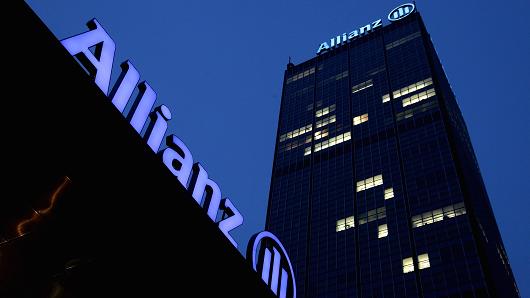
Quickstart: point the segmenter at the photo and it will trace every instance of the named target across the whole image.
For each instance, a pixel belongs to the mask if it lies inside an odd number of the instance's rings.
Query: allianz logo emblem
[[[397,21],[407,16],[412,13],[415,9],[415,5],[411,3],[407,3],[399,6],[395,8],[389,13],[388,18],[389,21]]]
[[[247,246],[246,259],[251,262],[253,269],[260,275],[262,279],[271,289],[276,296],[282,298],[290,297],[291,298],[296,298],[296,286],[295,277],[292,265],[286,251],[281,243],[275,235],[267,231],[263,231],[251,237]]]

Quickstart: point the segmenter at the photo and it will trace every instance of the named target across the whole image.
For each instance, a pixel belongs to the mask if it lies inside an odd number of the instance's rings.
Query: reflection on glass
[[[64,176],[62,181],[52,192],[50,196],[48,206],[42,209],[33,209],[33,214],[29,219],[25,219],[21,221],[17,224],[16,230],[17,232],[17,236],[22,236],[26,233],[25,228],[27,225],[32,223],[40,219],[45,215],[51,212],[57,202],[58,197],[59,197],[67,186],[71,184],[70,177]]]

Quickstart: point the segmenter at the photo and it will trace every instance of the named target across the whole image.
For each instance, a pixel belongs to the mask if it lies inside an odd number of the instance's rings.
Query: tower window
[[[371,177],[357,182],[356,189],[357,192],[363,191],[383,184],[383,179],[382,175],[376,175],[378,176]]]
[[[411,257],[403,259],[403,273],[407,273],[415,271],[414,270],[413,258]]]
[[[420,270],[425,269],[430,267],[430,263],[428,254],[427,253],[425,254],[418,255],[418,266]]]
[[[393,188],[387,188],[386,190],[385,188],[384,195],[384,200],[386,200],[390,199],[394,197],[394,193]]]
[[[383,224],[378,226],[378,238],[383,238],[388,236],[388,228],[387,224]]]
[[[353,120],[353,126],[358,125],[367,121],[368,121],[368,115],[367,113],[359,116],[354,117]]]

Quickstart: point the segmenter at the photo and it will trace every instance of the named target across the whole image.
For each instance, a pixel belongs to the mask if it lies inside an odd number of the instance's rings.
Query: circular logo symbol
[[[250,238],[247,248],[247,258],[252,264],[253,269],[260,274],[263,281],[270,287],[274,294],[281,298],[289,297],[296,298],[296,285],[294,273],[292,265],[287,253],[283,246],[277,237],[268,231],[261,231]]]
[[[411,3],[407,3],[399,6],[394,9],[389,13],[388,18],[389,21],[396,21],[401,19],[407,16],[412,13],[415,9],[415,5]]]

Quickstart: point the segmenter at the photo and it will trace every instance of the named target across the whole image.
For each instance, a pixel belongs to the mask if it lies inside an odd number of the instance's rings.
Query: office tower
[[[390,13],[391,23],[383,26],[380,20],[348,33],[338,35],[320,46],[318,56],[297,65],[289,63],[285,72],[269,199],[266,228],[281,238],[293,262],[299,297],[515,297],[519,295],[464,121],[451,88],[420,14],[410,4]]]

